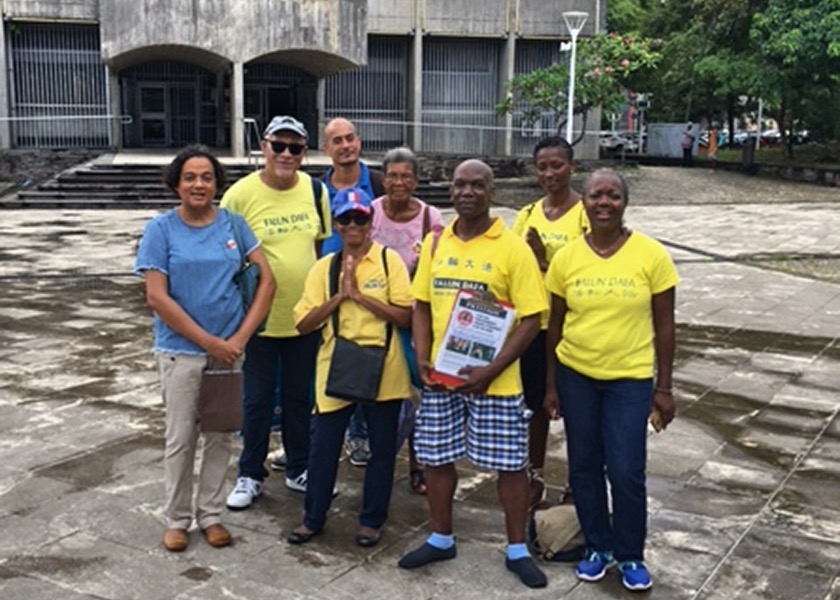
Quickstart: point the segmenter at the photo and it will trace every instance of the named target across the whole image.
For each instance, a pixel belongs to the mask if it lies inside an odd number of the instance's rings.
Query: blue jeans
[[[306,335],[286,338],[252,337],[246,347],[246,357],[244,365],[243,448],[239,461],[239,475],[262,481],[269,475],[264,465],[267,455],[277,386],[279,380],[282,401],[281,428],[284,447],[287,459],[286,475],[294,479],[306,470],[309,454],[309,439],[311,407],[311,389],[321,332],[317,331]]]
[[[347,428],[347,438],[350,440],[367,440],[368,436],[368,429],[363,410],[361,405],[357,405],[356,409],[354,410]]]
[[[360,405],[368,426],[371,457],[365,470],[363,501],[359,519],[360,526],[380,529],[387,520],[394,473],[398,422],[402,401],[388,401]],[[354,404],[337,411],[315,414],[305,502],[304,526],[311,531],[320,531],[324,526],[331,503],[344,436],[351,416],[356,409]]]
[[[646,494],[646,455],[647,423],[652,401],[652,380],[619,379],[606,381],[589,378],[559,363],[556,368],[556,386],[562,404],[568,452],[570,483],[573,490],[576,509],[588,547],[599,552],[612,551],[618,561],[643,561],[647,517]],[[611,486],[613,516],[609,516],[605,475]]]

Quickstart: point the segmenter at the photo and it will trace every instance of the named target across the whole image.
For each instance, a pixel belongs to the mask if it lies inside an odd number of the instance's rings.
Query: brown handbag
[[[240,430],[242,426],[243,383],[243,373],[241,369],[215,369],[206,369],[203,373],[199,401],[199,411],[200,431],[205,432],[234,432]]]

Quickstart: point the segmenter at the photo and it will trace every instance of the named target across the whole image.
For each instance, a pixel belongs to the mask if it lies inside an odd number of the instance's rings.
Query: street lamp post
[[[566,129],[566,141],[571,145],[573,138],[573,125],[574,103],[575,79],[576,47],[577,38],[583,28],[588,16],[588,12],[576,11],[568,11],[562,13],[566,25],[569,30],[572,40],[569,77],[569,84]]]

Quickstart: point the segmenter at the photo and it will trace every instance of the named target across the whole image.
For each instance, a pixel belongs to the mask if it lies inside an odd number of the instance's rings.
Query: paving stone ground
[[[503,569],[503,525],[493,475],[462,464],[456,511],[459,558],[411,573],[396,568],[396,559],[427,535],[425,500],[408,492],[405,460],[400,459],[390,517],[381,545],[364,551],[353,544],[363,471],[342,463],[338,495],[325,534],[305,547],[290,547],[280,538],[299,522],[303,496],[286,490],[280,477],[268,478],[265,495],[248,511],[224,515],[236,541],[231,549],[213,550],[194,532],[189,550],[176,556],[161,548],[163,413],[151,355],[151,322],[139,280],[130,275],[135,242],[152,211],[2,211],[0,215],[0,526],[0,599],[63,599],[380,598],[623,598],[635,595],[623,590],[614,572],[597,585],[578,582],[568,564],[545,564],[550,583],[546,590],[528,590]],[[649,436],[647,560],[656,582],[647,598],[682,599],[830,600],[840,598],[840,289],[834,267],[840,252],[840,200],[838,190],[697,170],[642,168],[629,173],[632,194],[627,223],[662,240],[671,251],[683,279],[678,291],[677,419],[666,432]],[[548,464],[549,500],[554,502],[566,478],[562,425],[553,423]],[[786,272],[782,264],[804,264],[807,257],[824,257],[824,273]],[[499,207],[497,213],[510,221],[515,212]]]

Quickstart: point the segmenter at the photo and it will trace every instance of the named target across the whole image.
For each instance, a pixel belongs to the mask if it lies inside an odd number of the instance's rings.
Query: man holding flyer
[[[537,261],[525,242],[506,228],[501,219],[491,217],[489,212],[495,189],[491,167],[478,160],[466,160],[454,172],[451,195],[458,218],[439,235],[429,234],[424,243],[411,291],[416,301],[412,324],[413,338],[424,389],[415,431],[418,460],[426,466],[431,534],[424,544],[401,558],[398,565],[409,570],[456,556],[452,514],[452,505],[458,477],[454,462],[466,456],[475,466],[498,471],[498,492],[505,515],[508,542],[506,564],[528,587],[546,587],[547,579],[531,557],[526,545],[526,526],[529,497],[528,466],[528,421],[530,414],[523,400],[518,359],[539,331],[540,312],[549,307]],[[486,307],[495,304],[499,316],[514,312],[518,320],[510,331],[498,327],[499,322]],[[464,355],[463,365],[452,374],[451,360],[434,364],[440,352]],[[488,325],[482,335],[475,335],[471,329],[481,321]]]

